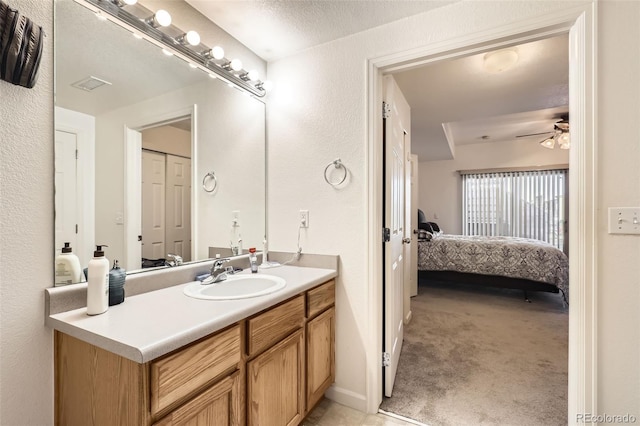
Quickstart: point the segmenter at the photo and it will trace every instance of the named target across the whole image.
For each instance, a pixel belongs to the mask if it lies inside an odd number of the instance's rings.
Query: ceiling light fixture
[[[518,54],[515,48],[508,48],[486,53],[483,59],[484,63],[483,63],[485,70],[491,73],[499,73],[511,68],[518,62]]]
[[[159,10],[154,13],[135,0],[75,0],[81,3],[86,3],[91,9],[97,10],[96,15],[105,20],[108,16],[110,20],[132,32],[134,36],[143,38],[161,48],[165,53],[175,55],[189,63],[193,67],[198,68],[207,73],[213,78],[218,78],[259,98],[263,97],[272,86],[270,82],[260,80],[256,70],[244,71],[242,63],[239,59],[228,60],[225,56],[224,49],[219,46],[209,47],[203,44],[198,33],[194,31],[185,32],[171,24],[171,15],[165,10]],[[137,5],[131,8],[125,8],[124,5]]]
[[[553,136],[547,138],[541,141],[540,145],[546,148],[551,149],[555,148],[556,142],[560,149],[570,149],[570,140],[569,125],[568,120],[564,119],[554,124],[554,132]]]

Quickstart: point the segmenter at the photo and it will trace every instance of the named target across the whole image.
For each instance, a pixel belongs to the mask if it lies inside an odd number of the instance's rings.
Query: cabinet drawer
[[[158,422],[154,423],[154,426],[181,426],[185,425],[230,426],[240,426],[242,422],[241,409],[242,398],[240,396],[241,389],[240,384],[240,373],[236,372],[222,380],[185,404],[175,410]]]
[[[277,307],[268,310],[248,320],[247,324],[248,340],[248,355],[252,356],[273,345],[296,329],[302,327],[304,322],[305,306],[304,295],[300,295],[289,301]]]
[[[309,319],[335,303],[335,281],[332,280],[328,282],[310,290],[306,293],[307,299],[307,316]]]
[[[214,335],[169,356],[151,363],[150,370],[150,386],[151,410],[154,415],[179,402],[185,397],[200,389],[219,376],[239,364],[241,358],[240,339],[240,326],[236,325],[229,329]]]

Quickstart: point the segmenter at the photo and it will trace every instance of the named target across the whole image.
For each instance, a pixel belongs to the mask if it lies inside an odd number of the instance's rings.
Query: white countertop
[[[257,297],[235,300],[216,301],[195,299],[184,295],[183,290],[187,283],[125,298],[124,303],[109,307],[107,312],[94,316],[87,316],[85,307],[52,315],[46,317],[46,324],[55,329],[104,349],[140,363],[145,363],[181,347],[331,279],[337,276],[337,270],[292,266],[283,266],[260,271],[261,274],[278,276],[286,279],[286,287],[274,293]]]

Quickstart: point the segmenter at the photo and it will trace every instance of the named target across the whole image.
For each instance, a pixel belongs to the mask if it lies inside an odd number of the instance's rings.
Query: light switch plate
[[[640,207],[611,207],[609,210],[609,234],[640,234]]]

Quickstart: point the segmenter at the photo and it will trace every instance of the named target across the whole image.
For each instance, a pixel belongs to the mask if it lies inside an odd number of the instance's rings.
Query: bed
[[[525,299],[528,300],[526,291],[543,291],[556,293],[561,292],[565,302],[568,302],[568,260],[565,254],[553,246],[541,241],[523,238],[490,236],[469,236],[429,233],[430,240],[418,240],[418,268],[420,278],[435,281],[453,281],[461,283],[520,289],[525,290]]]

